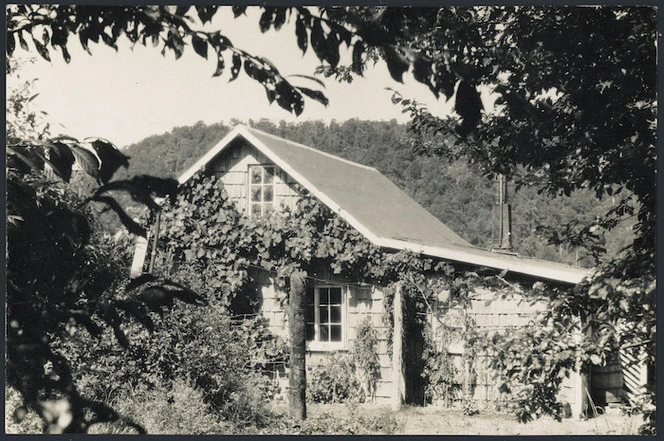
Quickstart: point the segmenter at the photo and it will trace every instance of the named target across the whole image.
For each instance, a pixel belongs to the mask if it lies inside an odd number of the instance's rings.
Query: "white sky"
[[[46,111],[52,124],[52,135],[65,134],[79,138],[98,136],[108,139],[119,146],[131,144],[151,135],[170,131],[173,127],[191,125],[199,121],[211,123],[236,119],[244,120],[264,118],[291,121],[314,119],[345,121],[352,118],[407,121],[408,116],[401,113],[401,108],[391,104],[388,86],[426,105],[436,115],[442,116],[452,111],[452,104],[443,98],[437,100],[426,86],[416,82],[409,73],[403,77],[405,85],[392,80],[385,64],[380,62],[351,84],[337,82],[332,78],[323,78],[330,103],[327,108],[307,97],[303,114],[297,117],[280,108],[276,103],[269,104],[262,85],[248,77],[243,70],[234,82],[228,83],[229,59],[223,77],[211,78],[217,64],[212,52],[209,60],[202,59],[187,45],[184,55],[177,62],[171,50],[162,57],[160,48],[137,46],[132,51],[127,40],[122,38],[118,52],[105,45],[91,43],[92,57],[84,52],[75,36],[70,39],[69,48],[72,58],[67,65],[58,50],[51,49],[51,63],[42,59],[33,48],[28,54],[17,45],[14,56],[18,58],[37,57],[35,64],[25,63],[20,73],[23,79],[38,78],[35,92],[40,94],[32,103],[34,109]],[[256,55],[264,56],[274,63],[283,75],[296,74],[312,75],[316,66],[320,64],[311,47],[303,57],[296,43],[293,23],[286,23],[279,32],[271,30],[262,35],[259,31],[257,10],[248,9],[248,17],[233,18],[230,7],[224,7],[217,15],[212,24],[207,24],[204,30],[219,30],[238,47]],[[320,87],[307,79],[293,78],[292,83],[314,88]],[[341,64],[350,64],[349,52],[342,57]]]

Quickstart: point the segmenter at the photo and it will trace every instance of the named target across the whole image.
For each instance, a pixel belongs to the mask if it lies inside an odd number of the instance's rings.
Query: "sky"
[[[436,99],[427,87],[415,81],[410,73],[404,75],[404,83],[398,83],[391,79],[385,63],[381,61],[350,84],[337,82],[332,78],[320,78],[326,83],[324,91],[330,102],[327,107],[307,98],[303,114],[298,117],[268,102],[262,85],[248,77],[243,71],[234,82],[228,82],[228,66],[223,76],[212,78],[217,60],[200,58],[189,45],[178,61],[170,50],[162,57],[160,47],[136,45],[132,50],[128,41],[122,36],[118,52],[105,45],[91,43],[92,56],[87,55],[74,36],[70,41],[69,48],[72,58],[68,65],[56,48],[51,51],[51,62],[42,59],[33,48],[29,53],[17,46],[15,56],[22,59],[33,58],[35,63],[25,63],[20,73],[23,79],[37,78],[34,91],[40,95],[32,102],[33,109],[48,112],[53,135],[65,134],[81,139],[87,137],[103,137],[122,147],[139,141],[145,137],[170,131],[174,127],[192,125],[199,121],[209,124],[234,119],[245,121],[266,118],[276,121],[324,120],[341,122],[351,118],[407,121],[409,117],[390,101],[392,93],[385,88],[391,87],[405,96],[424,104],[436,115],[443,116],[453,111],[452,100]],[[231,40],[235,46],[271,60],[283,75],[297,74],[312,75],[316,66],[321,64],[310,47],[304,56],[297,46],[293,23],[288,23],[279,31],[270,30],[262,35],[258,26],[259,10],[248,8],[247,16],[234,19],[230,7],[224,7],[202,30],[219,30]],[[314,88],[316,84],[307,79],[291,78],[293,84]],[[350,64],[350,51],[342,55],[341,64]],[[8,87],[12,87],[12,79],[8,77]]]

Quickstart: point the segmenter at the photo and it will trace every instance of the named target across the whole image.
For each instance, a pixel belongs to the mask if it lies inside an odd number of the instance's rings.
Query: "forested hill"
[[[481,176],[476,169],[462,161],[450,163],[446,159],[418,156],[413,152],[405,125],[396,122],[351,120],[341,123],[326,124],[320,121],[307,121],[292,123],[250,120],[248,125],[290,140],[304,144],[377,169],[443,222],[471,243],[487,249],[491,244],[491,209],[496,197],[496,183]],[[524,188],[517,193],[511,192],[514,250],[520,254],[573,264],[579,259],[580,264],[590,264],[589,260],[584,258],[584,252],[547,245],[533,233],[537,225],[559,226],[574,220],[583,222],[591,220],[607,211],[612,201],[597,201],[590,192],[578,192],[570,197],[551,198],[537,193],[535,188]],[[175,128],[169,133],[151,136],[126,148],[126,152],[131,158],[127,175],[148,174],[165,177],[176,177],[190,166],[221,139],[235,124],[226,125],[221,123],[206,125],[200,122],[193,126]],[[623,229],[612,233],[606,246],[613,253],[628,241],[631,233]]]

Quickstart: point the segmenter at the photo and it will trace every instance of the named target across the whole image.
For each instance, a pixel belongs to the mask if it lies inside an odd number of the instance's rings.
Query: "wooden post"
[[[297,271],[290,275],[289,312],[290,348],[289,375],[289,403],[291,416],[296,419],[301,420],[306,419],[306,343],[305,310],[306,306],[305,283],[306,272],[301,271]]]
[[[581,361],[577,361],[574,371],[571,374],[574,386],[574,402],[572,406],[572,416],[577,419],[582,419],[587,417],[587,411],[589,404],[588,394],[590,385],[589,384],[589,375],[581,372]],[[577,331],[574,337],[578,344],[580,344],[583,337],[580,331]]]
[[[140,276],[143,272],[144,263],[147,252],[148,241],[149,239],[149,234],[148,237],[137,236],[133,260],[130,272],[130,277],[133,278]]]
[[[392,409],[396,411],[400,409],[405,397],[405,380],[403,372],[403,322],[402,289],[402,285],[399,281],[396,285],[395,295],[393,304],[394,326],[393,330],[392,369]]]
[[[156,258],[158,245],[160,225],[160,217],[161,211],[159,210],[156,214],[155,229],[152,248],[151,253],[151,257],[149,267],[149,274],[153,274],[155,260]]]

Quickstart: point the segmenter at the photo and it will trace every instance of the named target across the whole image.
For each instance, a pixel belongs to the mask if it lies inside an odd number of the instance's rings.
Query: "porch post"
[[[289,370],[289,401],[290,413],[292,417],[298,420],[302,420],[306,418],[306,348],[305,325],[305,310],[306,306],[305,283],[306,272],[302,271],[297,271],[290,275],[289,310],[290,349]]]
[[[405,397],[405,381],[403,369],[403,316],[402,293],[402,283],[398,282],[396,285],[393,307],[394,321],[393,335],[392,366],[392,409],[396,411],[400,409]]]
[[[587,411],[589,404],[589,399],[588,395],[590,392],[589,375],[581,371],[581,365],[580,361],[577,361],[575,368],[571,375],[574,386],[574,402],[572,406],[572,416],[577,419],[582,419],[588,416]],[[583,337],[580,331],[577,331],[575,338],[578,344],[580,344]]]

